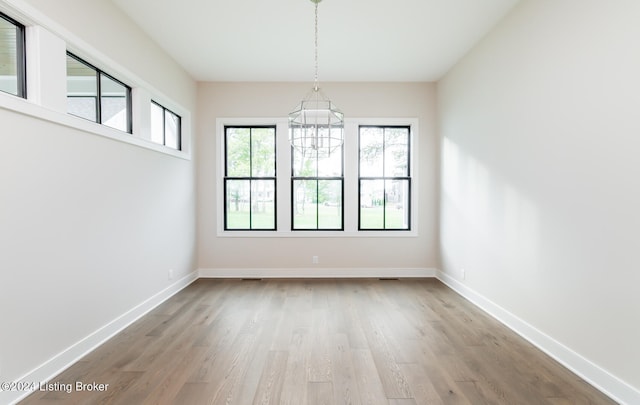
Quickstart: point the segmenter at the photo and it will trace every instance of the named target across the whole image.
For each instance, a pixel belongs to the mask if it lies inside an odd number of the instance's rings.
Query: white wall
[[[200,83],[198,101],[198,217],[199,267],[207,269],[255,269],[310,268],[312,255],[320,255],[320,264],[313,268],[437,268],[437,175],[437,139],[435,131],[435,85],[422,83],[323,83],[323,91],[344,111],[346,118],[382,118],[407,117],[419,119],[419,183],[417,188],[419,195],[419,236],[414,238],[343,238],[239,238],[219,237],[217,233],[216,210],[222,202],[221,197],[216,195],[216,176],[222,175],[217,171],[219,152],[216,148],[216,118],[234,118],[287,117],[288,113],[310,89],[312,83]]]
[[[15,381],[169,286],[168,270],[173,268],[176,280],[196,270],[195,245],[195,186],[194,163],[190,160],[101,136],[64,123],[75,119],[46,108],[28,108],[50,118],[60,114],[61,119],[45,120],[0,106],[0,317],[0,381]],[[107,71],[132,72],[154,86],[152,90],[178,103],[188,111],[195,111],[196,83],[107,0],[50,2],[33,0],[34,5],[50,30],[64,24],[69,35],[83,43],[82,52],[89,57],[94,48],[119,66],[99,66]]]
[[[640,293],[640,268],[638,258],[640,219],[640,74],[640,23],[640,2],[633,0],[524,0],[438,84],[439,118],[442,145],[441,182],[441,250],[443,271],[604,370],[640,391]],[[466,280],[462,279],[461,270],[466,269]]]

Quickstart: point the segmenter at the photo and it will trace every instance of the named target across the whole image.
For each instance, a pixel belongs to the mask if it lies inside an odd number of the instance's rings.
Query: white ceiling
[[[519,0],[324,0],[319,5],[319,77],[321,81],[436,81],[445,73],[505,15]],[[198,81],[313,81],[314,4],[309,0],[112,0]]]

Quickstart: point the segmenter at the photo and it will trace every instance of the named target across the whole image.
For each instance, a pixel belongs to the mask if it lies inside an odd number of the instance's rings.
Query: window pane
[[[384,146],[385,154],[384,165],[385,163],[384,176],[393,177],[408,176],[409,136],[409,132],[408,128],[385,128],[385,141]]]
[[[165,145],[171,148],[175,149],[180,150],[181,147],[180,142],[181,142],[180,135],[180,117],[165,109]]]
[[[304,155],[296,149],[293,149],[293,169],[294,177],[339,177],[343,175],[342,162],[342,147],[338,147],[329,156],[318,156],[317,151],[306,151]]]
[[[342,176],[342,147],[337,147],[331,154],[327,156],[320,157],[318,160],[318,177],[331,177]]]
[[[68,113],[83,118],[96,122],[97,120],[97,87],[96,70],[72,57],[67,54],[67,103]]]
[[[317,177],[317,152],[312,150],[306,150],[304,154],[299,151],[298,149],[292,148],[293,159],[292,168],[294,177]]]
[[[164,144],[164,126],[163,113],[164,109],[156,103],[152,102],[151,105],[151,120],[150,131],[151,141],[160,144]]]
[[[250,177],[250,128],[226,128],[226,166],[227,171],[226,175],[230,177]]]
[[[385,183],[385,195],[386,199],[385,206],[385,229],[409,229],[409,180],[387,180]]]
[[[97,120],[96,119],[96,101],[97,101],[95,97],[68,97],[67,100],[68,109],[68,113],[93,121]]]
[[[318,229],[342,229],[342,182],[339,180],[319,180],[317,196],[318,203],[317,207],[318,211]]]
[[[101,85],[101,123],[107,126],[126,132],[128,131],[127,96],[128,90],[125,86],[102,74],[100,75]]]
[[[294,180],[293,185],[293,229],[317,229],[317,180]]]
[[[18,28],[14,25],[0,16],[0,91],[6,92],[15,95],[19,95],[18,90],[18,52],[17,48],[18,34]]]
[[[275,229],[275,180],[251,180],[251,229]]]
[[[380,127],[360,127],[360,177],[378,177],[383,176],[383,162],[384,130]]]
[[[226,229],[250,229],[250,180],[226,180],[225,184],[226,196]]]
[[[384,229],[384,192],[385,180],[360,180],[360,229]]]
[[[252,162],[251,169],[253,177],[271,177],[275,176],[275,128],[253,128],[251,131],[251,156]]]

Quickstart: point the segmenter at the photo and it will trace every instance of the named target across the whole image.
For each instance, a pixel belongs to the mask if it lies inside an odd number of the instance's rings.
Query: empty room
[[[0,404],[394,404],[640,404],[640,237],[640,23],[639,0],[404,0],[393,2],[350,0],[92,0],[0,0]]]

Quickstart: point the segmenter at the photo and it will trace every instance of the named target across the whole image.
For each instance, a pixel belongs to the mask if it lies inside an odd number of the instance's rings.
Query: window
[[[288,118],[216,118],[216,136],[217,164],[216,193],[220,198],[216,211],[217,234],[222,237],[342,237],[391,238],[418,237],[419,206],[418,202],[419,160],[415,155],[419,149],[419,121],[415,118],[369,118],[345,119],[344,143],[331,153],[319,156],[312,150],[304,154],[290,145]],[[269,135],[258,142],[257,135],[267,130]],[[263,160],[269,162],[268,170],[260,168]],[[259,158],[256,153],[265,154],[268,158]]]
[[[293,230],[343,230],[343,150],[342,145],[327,156],[321,156],[316,151],[308,150],[304,153],[292,147],[292,203],[291,210]]]
[[[177,150],[181,150],[181,117],[152,100],[151,105],[151,140],[156,143],[158,143]]]
[[[359,126],[359,230],[410,230],[411,201],[410,152],[410,126]]]
[[[224,170],[224,230],[276,230],[276,126],[235,127],[225,126],[224,133],[225,165]]]
[[[67,52],[67,89],[68,113],[95,122],[126,132],[131,133],[131,88],[72,54]]]
[[[25,49],[25,27],[2,13],[0,13],[0,91],[14,95],[19,97],[26,98],[26,72]]]

